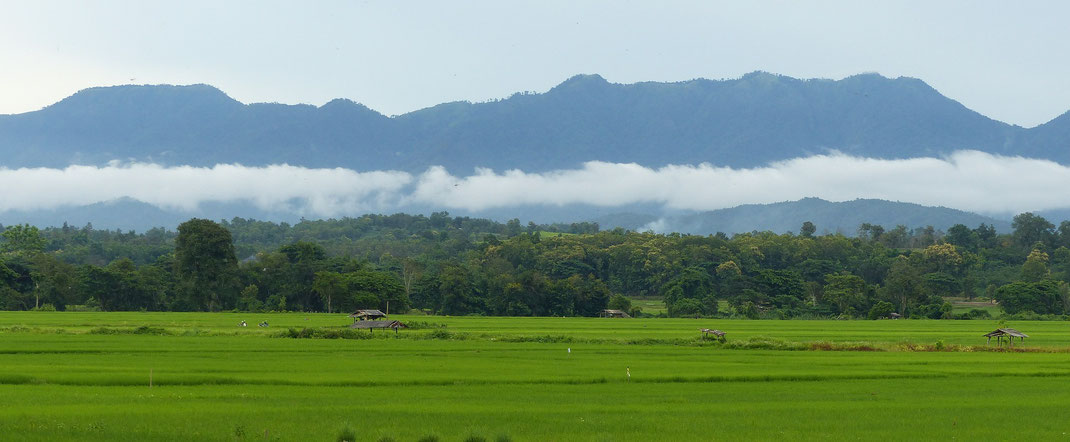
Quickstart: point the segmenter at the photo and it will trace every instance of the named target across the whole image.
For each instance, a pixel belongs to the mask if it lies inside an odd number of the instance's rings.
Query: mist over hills
[[[839,202],[832,202],[816,198],[805,198],[797,201],[768,204],[750,204],[724,209],[673,217],[661,218],[642,227],[665,232],[683,232],[706,235],[718,232],[735,233],[754,231],[793,232],[797,233],[804,222],[810,221],[815,224],[818,233],[840,233],[850,236],[856,235],[858,227],[863,223],[878,224],[888,229],[901,225],[911,228],[930,226],[943,231],[956,224],[963,224],[973,228],[983,223],[995,227],[998,232],[1005,233],[1012,231],[1009,221],[943,207],[931,207],[910,203],[868,199]]]
[[[285,163],[311,167],[343,167],[361,171],[390,169],[419,172],[434,164],[465,174],[477,167],[535,172],[575,167],[588,160],[650,165],[711,163],[719,166],[752,167],[775,161],[837,150],[852,155],[876,158],[903,158],[943,155],[962,148],[1070,162],[1070,113],[1035,128],[1024,129],[987,118],[938,93],[921,80],[864,74],[837,80],[802,80],[758,71],[733,80],[696,80],[673,83],[613,84],[596,75],[577,75],[544,93],[519,93],[505,99],[481,103],[447,103],[389,118],[353,101],[337,99],[323,105],[242,104],[212,86],[119,86],[87,89],[36,112],[0,116],[0,154],[6,167],[60,167],[72,164],[103,164],[111,160],[156,162],[160,164],[205,166],[221,163],[260,165]]]
[[[293,207],[351,205],[338,216],[353,215],[355,210],[422,213],[448,209],[453,214],[504,220],[516,218],[539,223],[597,221],[603,226],[701,234],[749,232],[753,230],[796,231],[803,221],[813,221],[821,231],[854,234],[861,223],[911,227],[990,224],[1005,232],[1008,219],[995,219],[952,209],[870,199],[834,203],[814,198],[775,204],[747,205],[712,211],[670,209],[664,192],[612,206],[599,200],[556,204],[545,198],[513,198],[478,209],[471,201],[494,196],[495,184],[443,208],[434,204],[480,182],[504,184],[527,182],[529,187],[563,178],[559,170],[595,170],[583,162],[632,163],[648,168],[705,163],[748,171],[711,188],[723,193],[738,183],[750,189],[769,163],[838,151],[858,158],[902,159],[944,156],[963,149],[1049,160],[1070,165],[1070,112],[1030,130],[992,120],[944,96],[919,79],[862,74],[839,80],[804,80],[756,71],[738,79],[614,84],[597,75],[576,75],[544,93],[518,93],[504,99],[480,103],[454,102],[389,117],[348,99],[335,99],[321,106],[238,102],[210,85],[117,86],[86,89],[39,111],[0,116],[0,172],[23,168],[139,162],[169,166],[210,167],[221,164],[264,166],[281,164],[333,170],[353,181],[344,185],[327,176],[335,194],[315,195],[328,182],[302,183],[305,190],[291,196],[311,202]],[[172,196],[138,200],[125,191],[88,192],[75,203],[27,204],[0,213],[0,223],[63,224],[142,230],[157,226],[172,227],[193,216],[219,219],[238,217],[294,222],[309,212],[263,204],[311,174],[282,170],[274,180],[240,183],[267,172],[256,170],[205,189],[200,178],[202,203],[196,210],[167,208],[161,201],[175,203],[188,188],[170,170]],[[1008,160],[1002,157],[981,158],[981,166],[969,155],[943,161],[940,171],[972,177]],[[67,188],[117,173],[136,174],[120,166],[106,170],[67,171]],[[481,167],[502,171],[514,169],[544,176],[503,176],[491,181],[468,181],[464,176]],[[636,171],[669,180],[712,171]],[[247,189],[213,201],[208,194],[240,184]],[[354,195],[341,187],[379,189],[385,197]],[[346,171],[402,171],[400,176],[354,176]],[[585,192],[583,172],[572,187],[558,187],[557,193]],[[861,162],[829,161],[842,170],[863,170]],[[60,174],[26,173],[11,176],[38,175],[38,183],[53,183]],[[724,207],[784,193],[776,190],[716,207]],[[431,173],[431,166],[443,166],[460,177]],[[1070,217],[1070,210],[1055,209],[1052,222]],[[1003,182],[1016,181],[1023,173],[1004,171]],[[102,188],[126,189],[130,183],[112,181]],[[147,189],[162,183],[156,174],[143,185]],[[604,200],[615,187],[591,194]],[[187,177],[209,176],[211,171],[190,172]],[[420,192],[399,194],[394,185]],[[885,181],[882,188],[895,188],[900,181]],[[821,194],[806,192],[783,199]],[[619,167],[593,166],[628,173]],[[442,186],[423,185],[427,178]],[[876,198],[900,199],[883,193]]]
[[[618,227],[630,230],[708,235],[720,232],[731,234],[755,231],[798,232],[804,221],[811,221],[817,226],[817,233],[839,233],[854,237],[860,224],[867,223],[881,225],[890,230],[900,224],[912,229],[930,226],[944,232],[952,225],[963,224],[973,228],[983,223],[995,227],[998,232],[1005,233],[1012,231],[1009,219],[995,218],[943,207],[931,207],[908,203],[866,199],[841,202],[832,202],[816,198],[805,198],[797,201],[768,204],[751,204],[705,212],[681,212],[663,216],[653,215],[660,212],[656,207],[635,206],[610,209],[581,205],[561,207],[530,206],[481,212],[451,211],[451,215],[493,219],[502,222],[514,218],[544,224],[596,221],[604,231]],[[297,224],[303,217],[290,213],[262,210],[247,204],[209,204],[192,211],[165,209],[127,198],[77,207],[68,207],[48,210],[0,212],[0,226],[27,223],[39,226],[59,226],[65,222],[79,228],[90,222],[97,229],[145,231],[154,227],[173,229],[179,224],[193,217],[221,220],[235,217]],[[402,210],[407,213],[431,213],[429,208],[407,207]],[[1066,213],[1041,214],[1057,224]],[[607,213],[611,209],[628,211]]]

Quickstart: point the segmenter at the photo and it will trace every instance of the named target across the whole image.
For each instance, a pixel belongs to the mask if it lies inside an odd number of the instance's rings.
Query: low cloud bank
[[[481,168],[469,176],[455,176],[438,166],[418,175],[397,171],[358,172],[346,169],[314,169],[285,165],[258,167],[219,165],[212,167],[169,167],[140,163],[102,166],[72,166],[62,169],[36,168],[0,169],[0,210],[33,210],[85,205],[127,197],[168,209],[191,211],[208,202],[250,202],[260,209],[320,217],[356,215],[370,211],[386,211],[418,206],[474,211],[522,206],[583,204],[604,207],[651,203],[678,210],[711,210],[751,203],[767,203],[817,197],[832,201],[872,198],[943,206],[984,213],[1004,213],[1070,208],[1070,199],[1062,190],[1070,188],[1070,168],[1047,160],[998,156],[976,151],[959,151],[945,158],[921,158],[894,160],[861,158],[840,154],[820,155],[778,162],[761,168],[735,169],[710,165],[672,165],[654,169],[634,164],[589,162],[577,169],[535,173],[513,170],[500,173]]]

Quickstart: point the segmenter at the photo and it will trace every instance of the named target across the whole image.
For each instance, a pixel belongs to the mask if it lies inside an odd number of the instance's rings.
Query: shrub
[[[355,432],[352,428],[347,425],[340,431],[336,440],[338,442],[357,442],[357,436]]]
[[[131,332],[134,334],[140,334],[163,335],[168,333],[163,328],[146,326],[141,326],[136,328]]]
[[[891,303],[884,301],[878,301],[870,310],[868,313],[867,318],[871,320],[875,320],[879,319],[886,318],[894,311],[894,307]]]
[[[431,331],[425,335],[430,339],[440,339],[447,340],[452,338],[453,334],[447,330],[441,329]]]
[[[757,305],[750,301],[745,301],[740,305],[738,309],[738,313],[748,319],[759,319],[759,311]]]
[[[609,300],[607,304],[607,309],[612,309],[624,311],[630,311],[632,307],[631,300],[624,296],[620,294],[614,294]]]
[[[704,307],[700,300],[689,298],[684,298],[675,302],[672,306],[672,315],[676,317],[699,317],[702,315]]]

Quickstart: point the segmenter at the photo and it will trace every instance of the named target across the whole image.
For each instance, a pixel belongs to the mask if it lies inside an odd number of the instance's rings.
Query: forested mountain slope
[[[481,103],[447,103],[389,118],[353,101],[338,99],[323,105],[242,104],[212,86],[120,86],[87,89],[42,110],[16,115],[0,115],[0,154],[6,167],[102,164],[111,160],[151,161],[169,165],[210,165],[220,163],[255,165],[283,163],[316,167],[344,167],[359,170],[399,169],[417,172],[438,164],[465,175],[475,167],[516,168],[531,172],[576,167],[584,161],[633,162],[649,166],[702,163],[746,167],[833,150],[866,157],[897,158],[938,155],[965,148],[1003,154],[1021,154],[1064,162],[1070,161],[1070,116],[1065,115],[1037,128],[1026,129],[989,119],[940,94],[921,80],[864,74],[837,80],[803,80],[756,71],[738,79],[613,84],[596,75],[577,75],[544,93],[519,93],[505,99]]]

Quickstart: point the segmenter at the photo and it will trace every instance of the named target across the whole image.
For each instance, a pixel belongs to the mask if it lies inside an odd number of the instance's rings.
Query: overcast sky
[[[1070,110],[1070,25],[1070,2],[944,1],[752,1],[437,1],[415,2],[303,1],[96,1],[4,1],[0,7],[0,114],[36,110],[86,87],[122,84],[212,84],[240,101],[323,104],[333,98],[350,98],[391,116],[446,101],[500,99],[518,91],[544,91],[576,73],[598,73],[614,83],[732,78],[760,69],[800,78],[840,78],[862,72],[921,78],[950,98],[992,118],[1031,128]]]

